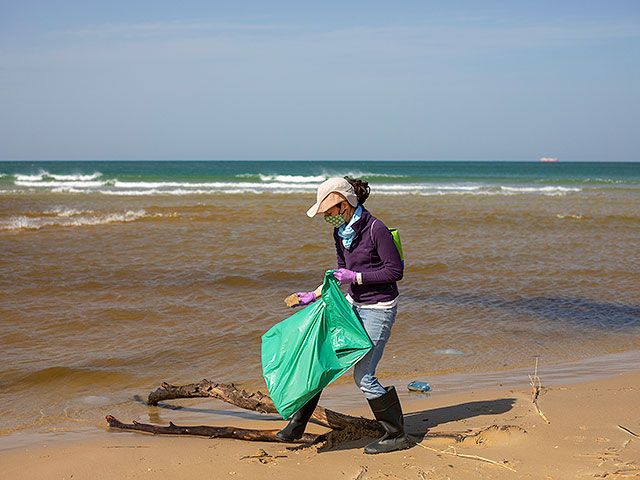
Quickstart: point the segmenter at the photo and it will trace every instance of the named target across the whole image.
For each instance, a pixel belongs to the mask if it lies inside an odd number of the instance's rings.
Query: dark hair
[[[357,179],[352,178],[345,176],[344,178],[353,186],[359,205],[363,205],[369,196],[370,192],[370,188],[368,182]]]

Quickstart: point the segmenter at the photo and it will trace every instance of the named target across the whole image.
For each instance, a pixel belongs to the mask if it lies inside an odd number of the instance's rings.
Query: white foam
[[[508,195],[539,194],[547,196],[561,196],[570,193],[583,191],[579,188],[571,188],[555,186],[535,187],[512,187],[485,185],[441,185],[433,184],[395,185],[391,184],[389,185],[375,185],[375,191],[380,194],[387,195],[401,195],[414,194],[422,196],[451,195],[481,195],[485,196],[498,195]]]
[[[315,193],[317,185],[309,183],[296,183],[276,182],[270,183],[248,182],[222,182],[200,183],[168,182],[122,182],[117,180],[113,182],[98,183],[99,187],[95,188],[91,181],[89,186],[76,182],[55,188],[52,192],[85,193],[95,192],[107,195],[128,196],[175,195],[201,195],[227,193],[267,193],[282,194]],[[382,195],[419,195],[423,196],[436,195],[512,195],[527,194],[564,195],[568,193],[582,191],[578,188],[554,187],[506,187],[486,185],[462,185],[452,184],[448,185],[428,184],[379,184],[374,186],[375,192]]]
[[[463,192],[472,192],[481,191],[485,187],[477,185],[465,185],[453,184],[449,185],[427,184],[381,184],[374,187],[376,192],[387,192],[400,194],[407,193],[431,193],[440,191]]]
[[[123,214],[113,213],[107,215],[103,217],[73,219],[72,224],[77,226],[88,225],[94,225],[112,223],[122,223],[131,222],[147,216],[146,212],[143,210],[136,211],[128,211]]]
[[[322,175],[318,176],[307,176],[285,175],[267,175],[259,174],[259,178],[264,182],[274,182],[287,183],[320,183],[324,181],[326,177]]]
[[[176,196],[191,195],[229,194],[238,194],[247,193],[258,194],[267,193],[264,189],[241,187],[232,188],[228,187],[213,190],[211,189],[174,189],[160,190],[156,189],[142,190],[99,190],[99,193],[106,195],[121,196],[140,196],[163,195],[172,195]],[[298,191],[284,188],[276,190],[269,190],[270,193],[296,193]]]
[[[564,215],[560,214],[558,214],[557,213],[556,218],[561,219],[572,219],[579,220],[584,219],[584,216],[579,214],[577,215],[568,214]]]
[[[141,189],[151,189],[174,188],[183,188],[187,189],[191,188],[195,189],[202,188],[212,188],[210,189],[221,188],[231,185],[238,185],[237,183],[225,182],[192,183],[188,182],[131,182],[115,180],[111,184],[116,188]]]
[[[14,183],[16,187],[46,189],[58,193],[99,193],[107,195],[136,196],[171,195],[177,196],[200,195],[227,193],[275,193],[280,194],[315,193],[318,184],[336,173],[332,172],[324,172],[319,175],[239,174],[235,177],[242,177],[247,181],[220,181],[202,182],[168,181],[122,181],[115,178],[110,179],[102,178],[102,173],[63,175],[51,174],[42,170],[36,175],[16,175]],[[574,192],[580,192],[583,188],[551,185],[514,185],[484,184],[475,182],[445,183],[397,183],[389,182],[372,185],[372,189],[378,194],[389,195],[511,195],[526,194],[563,195]],[[363,172],[349,172],[353,177],[403,177],[403,175],[392,175]]]
[[[580,192],[582,188],[578,188],[555,186],[529,187],[510,187],[502,186],[501,189],[507,192],[524,193],[557,193]]]
[[[51,192],[58,193],[89,193],[94,191],[96,190],[81,189],[70,187],[59,187],[51,190]]]
[[[53,208],[45,211],[44,214],[55,215],[61,217],[69,217],[76,216],[82,214],[93,213],[93,210],[80,210],[58,206],[58,207]]]
[[[134,211],[130,210],[123,213],[107,213],[100,215],[89,216],[57,217],[31,217],[23,216],[13,217],[4,221],[0,221],[0,230],[38,230],[45,227],[76,227],[100,225],[118,223],[127,223],[135,221],[145,217],[158,216],[164,216],[161,214],[150,215],[143,210]]]
[[[322,175],[323,175],[325,179],[331,177],[343,177],[347,176],[351,178],[405,178],[409,175],[388,174],[382,173],[375,173],[363,171],[336,172],[330,172],[324,171]]]
[[[34,222],[31,218],[24,216],[19,216],[17,217],[13,217],[8,220],[4,221],[0,221],[0,230],[13,230],[39,228]]]
[[[237,174],[235,178],[258,178],[263,182],[298,183],[314,183],[319,184],[331,177],[341,177],[348,176],[354,178],[370,178],[374,177],[379,178],[402,178],[407,176],[405,175],[398,175],[378,173],[360,172],[346,172],[338,173],[325,171],[318,175],[298,175],[251,173]]]
[[[95,188],[106,185],[110,182],[104,181],[44,181],[22,180],[16,180],[14,185],[29,187],[48,187],[52,188],[56,187]]]
[[[45,172],[41,170],[39,174],[35,175],[29,175],[15,174],[14,177],[16,181],[27,182],[35,182],[40,181],[44,178]]]
[[[130,190],[143,191],[147,189],[160,193],[165,193],[170,189],[179,189],[186,193],[223,191],[227,189],[250,189],[260,191],[273,191],[285,189],[288,190],[315,192],[316,186],[304,183],[296,183],[276,182],[270,183],[248,182],[219,182],[199,183],[177,182],[127,182],[115,180],[112,184],[116,189],[126,189]]]
[[[41,169],[38,174],[33,175],[25,174],[15,174],[14,177],[17,182],[41,182],[46,178],[66,182],[84,182],[97,179],[103,175],[99,172],[95,172],[92,174],[87,175],[81,174],[53,174]]]
[[[74,182],[81,181],[85,182],[87,181],[94,180],[102,176],[102,173],[98,172],[94,172],[93,174],[87,175],[78,174],[72,175],[64,175],[50,174],[45,172],[45,176],[61,181],[70,181]]]

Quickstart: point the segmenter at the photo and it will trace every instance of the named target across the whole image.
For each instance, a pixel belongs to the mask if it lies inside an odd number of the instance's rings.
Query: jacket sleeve
[[[403,267],[399,252],[393,240],[392,234],[384,224],[378,219],[370,229],[370,233],[372,236],[374,245],[383,263],[383,267],[375,271],[365,272],[361,273],[362,284],[389,283],[396,282],[402,279],[403,275]]]
[[[344,256],[343,247],[341,239],[337,233],[337,228],[334,232],[334,240],[336,248],[337,268],[346,268],[346,262]]]

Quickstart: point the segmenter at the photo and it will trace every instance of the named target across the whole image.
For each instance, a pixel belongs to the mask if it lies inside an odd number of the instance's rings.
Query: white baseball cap
[[[345,200],[354,207],[358,206],[358,201],[353,186],[345,179],[341,177],[331,177],[325,181],[318,187],[317,194],[317,201],[307,212],[308,217],[313,217],[319,213],[323,213],[333,206]]]

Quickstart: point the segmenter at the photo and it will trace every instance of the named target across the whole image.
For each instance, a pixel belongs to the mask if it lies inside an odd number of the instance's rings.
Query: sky
[[[207,1],[134,1],[0,0],[0,160],[444,160],[523,161],[555,156],[562,161],[640,161],[640,2],[636,0],[440,1]]]

